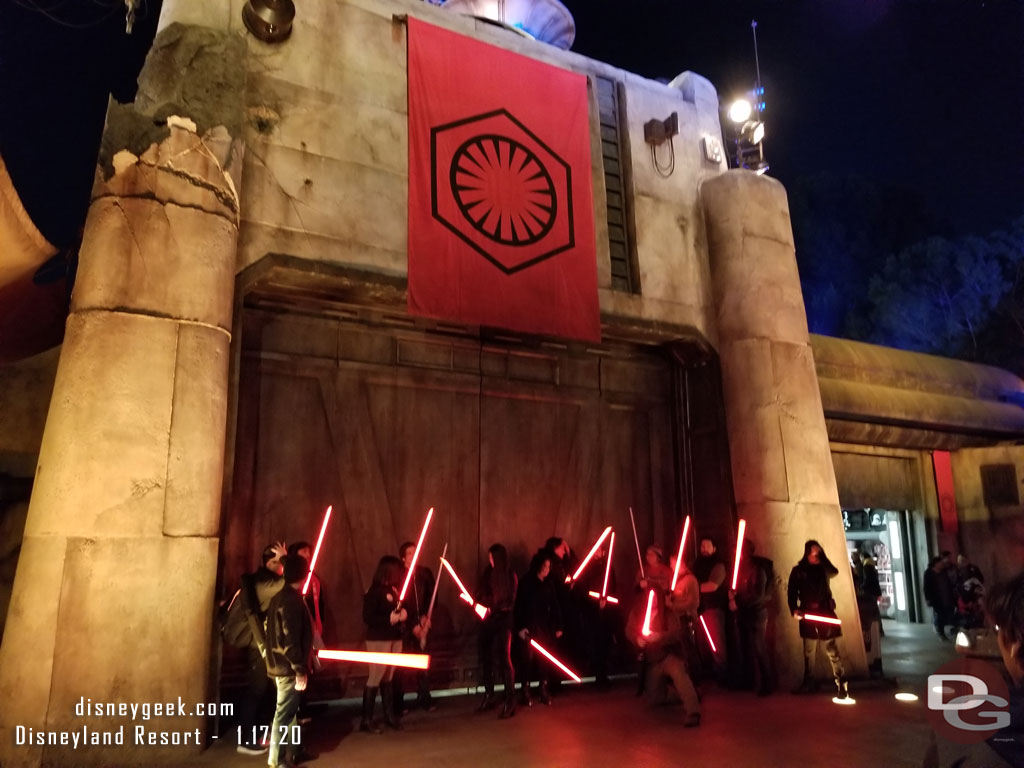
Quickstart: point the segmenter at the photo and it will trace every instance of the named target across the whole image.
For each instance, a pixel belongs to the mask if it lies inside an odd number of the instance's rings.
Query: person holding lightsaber
[[[673,573],[672,569],[666,564],[662,548],[652,544],[645,551],[645,557],[646,567],[640,567],[635,580],[636,590],[645,592],[651,587],[657,588],[665,592],[669,591]]]
[[[671,682],[682,702],[685,712],[684,727],[697,727],[701,721],[701,707],[698,695],[688,672],[683,644],[683,630],[676,614],[665,608],[666,592],[654,587],[648,594],[653,593],[653,599],[638,599],[634,601],[626,627],[627,637],[646,658],[646,679],[644,688],[652,704],[668,701],[666,682]]]
[[[700,598],[699,583],[687,563],[684,555],[684,560],[678,562],[678,576],[675,587],[666,597],[666,608],[675,614],[680,624],[682,634],[681,643],[688,672],[692,681],[699,684],[699,677],[701,668],[697,625],[699,612]],[[669,564],[674,574],[677,566],[677,555],[672,554]]]
[[[525,645],[523,651],[524,667],[521,685],[523,704],[529,707],[533,705],[530,689],[530,679],[539,679],[539,698],[544,705],[551,706],[548,665],[540,660],[529,640],[534,639],[546,647],[553,647],[554,641],[562,636],[562,615],[554,585],[550,577],[551,569],[550,555],[543,549],[534,554],[528,571],[520,582],[516,596],[514,614],[516,634]]]
[[[603,544],[595,554],[591,564],[581,577],[579,585],[575,589],[581,616],[586,653],[591,669],[595,676],[598,690],[605,691],[610,688],[608,673],[613,644],[621,623],[619,596],[616,574],[609,556],[609,551],[618,552],[619,548],[611,549],[610,540],[608,545]]]
[[[804,649],[804,664],[803,681],[794,693],[810,693],[818,689],[813,674],[813,664],[819,645],[823,646],[830,662],[837,691],[837,697],[843,699],[848,698],[848,687],[843,664],[835,639],[843,634],[835,612],[835,602],[828,582],[838,574],[838,569],[830,562],[819,543],[809,539],[805,544],[803,557],[791,571],[788,586],[788,607],[794,617],[800,619],[799,627]],[[812,614],[830,620],[825,622],[808,620],[803,614]]]
[[[516,707],[514,691],[515,675],[511,657],[511,645],[514,621],[513,614],[517,590],[517,577],[509,565],[507,551],[503,545],[495,543],[488,550],[488,566],[482,575],[476,595],[476,603],[488,607],[479,633],[479,645],[485,696],[477,711],[481,712],[493,709],[497,703],[494,694],[494,666],[500,666],[504,689],[504,703],[499,717],[508,718],[514,716]]]
[[[399,593],[404,581],[405,572],[400,558],[386,555],[380,559],[370,587],[364,597],[363,608],[363,619],[367,627],[366,642],[367,651],[397,653],[402,651],[402,626],[409,616],[406,608],[399,605]],[[374,709],[378,688],[381,694],[385,721],[394,730],[401,730],[400,718],[396,715],[391,682],[396,667],[371,663],[363,698],[363,707],[360,731],[378,734],[382,731],[374,721]]]
[[[749,686],[752,680],[754,689],[760,697],[768,695],[774,690],[774,674],[767,643],[768,606],[774,587],[774,567],[771,560],[757,556],[754,542],[749,538],[744,538],[736,588],[729,591],[729,607],[734,616],[738,634],[740,657],[744,662],[740,675],[742,682]]]
[[[730,574],[725,562],[718,552],[715,540],[709,536],[702,536],[699,541],[699,554],[694,563],[693,570],[700,586],[700,615],[711,639],[709,643],[700,647],[707,648],[710,655],[715,677],[719,685],[725,687],[728,683],[726,624],[726,615],[728,604],[728,592]]]
[[[427,566],[416,564],[403,607],[408,611],[408,618],[403,627],[403,647],[407,653],[417,653],[421,651],[420,639],[429,629],[428,612],[436,581],[433,574]],[[417,706],[427,711],[432,711],[436,709],[431,697],[427,670],[397,670],[393,679],[394,699],[397,717],[405,713],[404,700],[404,682],[407,677],[413,678],[417,691]],[[411,540],[403,543],[399,549],[399,554],[406,572],[412,565],[416,546]]]

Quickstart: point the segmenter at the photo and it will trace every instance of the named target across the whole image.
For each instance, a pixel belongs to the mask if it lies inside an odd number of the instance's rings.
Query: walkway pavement
[[[689,766],[716,768],[789,768],[797,766],[920,768],[933,733],[926,720],[924,686],[927,675],[955,655],[951,645],[941,643],[927,626],[886,624],[882,655],[888,676],[899,675],[901,689],[915,691],[921,699],[913,704],[894,700],[895,687],[883,685],[855,688],[856,706],[837,706],[826,696],[796,696],[784,692],[764,699],[749,693],[711,691],[704,700],[704,723],[697,729],[683,729],[680,706],[651,709],[634,696],[635,681],[625,680],[605,694],[589,686],[564,688],[551,708],[540,706],[520,710],[512,720],[498,720],[494,713],[475,714],[476,697],[444,697],[435,713],[414,713],[404,718],[405,730],[376,736],[358,733],[358,707],[351,705],[333,706],[305,730],[308,747],[322,756],[306,764],[314,768],[369,766],[472,768],[674,768]],[[233,734],[189,765],[231,768],[261,768],[266,758],[235,754]],[[965,748],[939,741],[940,766],[948,766]]]

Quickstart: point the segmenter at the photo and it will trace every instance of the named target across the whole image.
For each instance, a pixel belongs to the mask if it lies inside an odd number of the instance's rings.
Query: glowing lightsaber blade
[[[619,600],[614,596],[602,595],[594,591],[589,591],[588,594],[591,597],[597,599],[605,599],[609,603],[614,604],[618,604]]]
[[[417,560],[434,511],[432,506],[428,511],[420,536],[415,549],[413,558],[408,570],[406,576],[402,589],[400,593],[398,603],[403,602],[411,579],[415,570]]]
[[[574,582],[579,576],[597,551],[602,543],[612,531],[612,527],[608,526],[604,530],[576,571],[569,580]]]
[[[603,597],[607,597],[607,592],[614,545],[615,541],[615,534],[613,530],[610,538],[606,564],[606,568],[601,595]]]
[[[531,646],[537,650],[564,672],[573,680],[578,683],[582,683],[581,678],[549,652],[535,640],[531,638],[530,642]]]
[[[690,516],[685,517],[684,525],[672,580],[670,591],[674,591],[678,578],[681,562],[683,561],[685,544],[690,526]]]
[[[438,577],[435,581],[431,599],[429,604],[427,616],[427,625],[429,626],[434,608],[439,586],[441,573],[439,571]],[[421,632],[420,641],[421,650],[425,648],[429,629],[425,628]],[[441,557],[443,559],[447,551],[448,544],[446,541]]]
[[[638,558],[641,576],[641,580],[646,578],[644,570],[644,563],[640,548],[632,507],[629,507],[632,529],[634,536]]]
[[[645,637],[652,635],[650,627],[653,603],[655,594],[653,589],[649,591],[645,617],[642,629],[642,635]]]
[[[443,566],[449,573],[461,591],[460,597],[472,605],[474,601],[473,601],[472,597],[453,568],[447,560],[442,556],[440,559]]]
[[[734,592],[737,587],[739,570],[746,523],[745,519],[739,519],[734,568],[731,588]]]
[[[834,625],[838,626],[842,624],[841,619],[806,613],[800,613],[797,618],[812,622]]]
[[[709,629],[706,624],[704,617],[701,614],[700,621],[710,646],[713,653],[717,653],[717,649],[711,636]]]
[[[318,539],[311,560],[308,574],[302,590],[302,595],[306,595],[310,586],[312,577],[330,517],[332,510],[332,505],[326,509]]]
[[[473,606],[474,610],[481,620],[485,619],[489,610],[487,607],[479,603],[478,603]]]
[[[425,654],[374,652],[337,650],[325,650],[318,650],[318,657],[325,660],[345,661],[403,667],[428,670],[430,657]]]

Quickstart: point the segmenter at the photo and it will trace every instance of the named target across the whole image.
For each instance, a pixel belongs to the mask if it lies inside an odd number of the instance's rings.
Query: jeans
[[[277,705],[271,729],[271,741],[269,750],[268,761],[268,766],[278,766],[282,751],[297,753],[299,745],[293,738],[292,734],[297,731],[297,716],[300,700],[300,693],[295,689],[296,677],[276,677],[277,693]]]

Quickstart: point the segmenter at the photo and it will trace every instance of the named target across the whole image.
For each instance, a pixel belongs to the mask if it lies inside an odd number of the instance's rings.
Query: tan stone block
[[[735,496],[737,503],[758,503],[766,499],[786,502],[789,498],[786,461],[773,376],[770,341],[762,340],[749,340],[722,346],[721,350],[722,380]]]
[[[26,456],[38,456],[56,372],[59,347],[14,364],[0,366],[0,454],[22,454]]]
[[[226,218],[195,209],[138,198],[110,198],[96,199],[91,208],[82,248],[82,257],[73,297],[72,310],[119,309],[196,321],[229,329],[231,320],[236,229]]]
[[[221,490],[223,481],[225,429],[227,406],[227,383],[230,341],[227,333],[206,327],[185,324],[179,330],[174,382],[163,528],[164,535],[174,536],[216,536],[219,528]]]
[[[809,346],[789,344],[778,342],[772,344],[772,364],[778,396],[780,423],[785,454],[790,501],[807,502],[838,505],[837,487],[811,350]]]
[[[41,727],[46,722],[61,582],[65,562],[66,538],[58,536],[27,536],[22,540],[13,596],[9,609],[0,654],[0,697],[6,704],[0,708],[0,764],[7,766],[32,763],[40,754],[40,749],[14,746],[14,726]]]
[[[162,4],[158,30],[162,30],[173,23],[209,27],[215,29],[227,31],[231,28],[231,19],[237,14],[240,18],[241,9],[238,2],[197,2],[193,0],[165,0]]]
[[[108,729],[126,726],[125,746],[91,750],[77,755],[69,750],[47,748],[46,759],[67,764],[73,758],[76,765],[139,765],[180,758],[200,750],[183,747],[135,746],[132,742],[136,725],[159,731],[207,730],[207,720],[191,714],[196,703],[211,701],[207,687],[213,601],[217,562],[217,538],[153,538],[70,539],[65,566],[53,662],[53,678],[47,727],[62,730],[83,726]],[[116,717],[76,717],[75,707],[83,696],[97,702],[177,702],[181,697],[187,715],[183,717],[154,717],[148,721]]]
[[[351,240],[339,240],[333,237],[277,227],[272,224],[243,221],[239,232],[238,261],[237,267],[239,271],[255,263],[269,254],[284,254],[309,260],[353,266],[373,272],[404,277],[407,273],[407,254],[404,248],[400,251],[390,250]]]
[[[793,247],[793,238],[786,191],[780,182],[766,175],[759,176],[749,171],[733,170],[702,181],[699,194],[703,200],[706,214],[714,223],[712,242],[735,243],[749,236],[763,237]]]
[[[248,119],[249,144],[272,144],[307,153],[314,157],[323,157],[360,164],[403,176],[408,174],[407,108],[403,99],[401,105],[381,104],[378,91],[369,83],[363,82],[340,94],[300,88],[271,76],[252,73],[248,81],[253,100]],[[256,122],[262,116],[266,122]]]
[[[177,330],[177,323],[164,319],[118,313],[94,312],[70,315],[42,447],[25,535],[129,536],[159,535],[162,526]]]
[[[284,81],[315,91],[342,94],[372,86],[378,92],[380,101],[396,111],[404,111],[406,102],[406,26],[392,21],[390,12],[383,3],[374,4],[374,10],[367,10],[352,3],[329,0],[313,0],[300,4],[289,41],[279,45],[264,44],[248,34],[250,70],[268,73]],[[408,13],[408,6],[396,4],[396,13]],[[235,23],[242,28],[240,17]]]
[[[250,145],[246,151],[244,172],[247,194],[243,202],[243,219],[247,222],[266,224],[298,234],[331,238],[354,249],[364,248],[402,253],[401,274],[406,273],[407,223],[407,181],[405,177],[359,164],[310,155],[284,147],[268,145],[258,146]],[[333,262],[346,261],[336,255],[324,259]],[[373,266],[375,260],[365,259],[358,260]]]
[[[643,297],[702,307],[710,301],[711,294],[705,257],[698,251],[696,229],[699,225],[699,211],[692,200],[687,205],[639,195],[634,198],[639,266]]]

